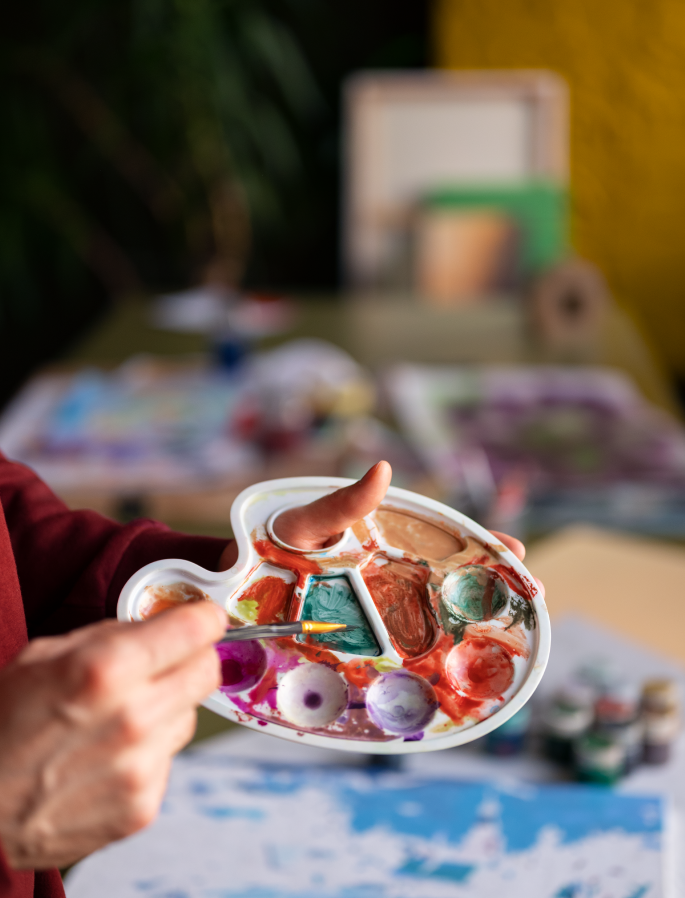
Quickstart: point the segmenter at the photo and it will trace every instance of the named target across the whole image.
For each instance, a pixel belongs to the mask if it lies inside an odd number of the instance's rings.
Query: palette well
[[[218,645],[223,683],[204,706],[235,722],[294,741],[369,753],[400,753],[435,750],[465,743],[486,734],[512,716],[528,699],[542,678],[550,650],[550,624],[544,600],[532,576],[511,552],[478,524],[443,504],[392,486],[381,506],[344,533],[334,546],[308,553],[281,543],[273,528],[279,514],[294,505],[304,505],[353,482],[339,478],[308,477],[278,480],[254,485],[236,498],[230,516],[239,551],[238,562],[227,572],[210,572],[188,561],[172,559],[154,562],[137,572],[124,587],[118,605],[119,620],[143,620],[180,602],[210,600],[227,610],[231,627],[306,619],[352,624],[353,630]]]

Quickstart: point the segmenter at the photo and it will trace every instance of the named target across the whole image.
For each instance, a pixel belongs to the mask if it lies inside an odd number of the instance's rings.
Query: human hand
[[[392,477],[392,467],[385,461],[380,461],[368,471],[362,479],[348,486],[335,491],[309,504],[289,509],[278,516],[275,527],[278,536],[284,543],[303,550],[311,551],[323,548],[343,531],[373,511],[384,499]],[[496,531],[491,532],[522,561],[525,556],[525,546],[518,539]],[[226,570],[234,565],[237,560],[237,545],[231,541],[223,552],[220,562],[220,570]],[[544,587],[538,579],[538,584],[544,593]]]
[[[108,843],[129,835],[148,824],[156,815],[164,793],[172,756],[191,739],[196,724],[196,706],[220,684],[219,660],[213,645],[225,631],[226,614],[211,602],[181,606],[142,623],[103,622],[76,630],[65,636],[35,639],[0,674],[0,840],[11,867],[40,869],[68,864]]]

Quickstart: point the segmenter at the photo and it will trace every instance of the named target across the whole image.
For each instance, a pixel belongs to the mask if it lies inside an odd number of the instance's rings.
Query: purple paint
[[[431,721],[439,705],[436,695],[430,683],[422,677],[404,670],[400,670],[381,675],[369,687],[366,700],[369,713],[373,721],[380,727],[396,735],[411,736],[422,732]]]
[[[256,640],[243,641],[245,642],[224,643],[217,645],[216,649],[221,661],[222,677],[222,684],[219,690],[229,696],[252,688],[262,679],[267,667],[266,653],[262,645]]]

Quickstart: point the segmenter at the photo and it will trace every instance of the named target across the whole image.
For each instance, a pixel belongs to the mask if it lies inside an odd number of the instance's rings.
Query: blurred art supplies
[[[448,502],[459,507],[477,507],[480,518],[502,517],[500,495],[518,483],[517,492],[526,491],[525,523],[529,531],[544,532],[581,520],[596,524],[676,536],[685,533],[685,429],[682,424],[642,398],[627,376],[615,370],[596,367],[514,366],[437,367],[402,365],[388,369],[383,381],[402,430],[444,491]]]
[[[570,259],[556,264],[541,274],[531,289],[528,299],[530,321],[536,338],[544,350],[554,353],[555,358],[573,362],[591,361],[598,351],[600,338],[608,315],[611,299],[600,271],[588,262],[578,259]]]
[[[30,465],[54,490],[146,491],[163,488],[180,489],[214,478],[232,476],[255,467],[256,453],[233,432],[233,421],[243,390],[242,384],[204,365],[159,363],[148,357],[133,358],[112,373],[90,368],[71,376],[44,376],[32,381],[5,412],[0,429],[0,447],[12,458]]]
[[[662,764],[669,760],[672,746],[681,727],[680,704],[676,682],[666,679],[648,680],[643,686],[642,699],[644,730],[644,761],[648,764]]]
[[[324,474],[335,473],[344,447],[339,438],[337,423],[359,414],[368,415],[376,399],[370,376],[346,353],[329,343],[311,340],[291,342],[271,351],[250,355],[232,372],[201,357],[176,360],[135,357],[112,372],[89,368],[72,375],[41,375],[29,383],[5,412],[0,422],[0,448],[12,458],[30,465],[59,493],[88,493],[148,496],[156,491],[182,492],[203,489],[220,481],[238,483],[240,488],[268,472],[269,476],[304,473],[291,465]]]

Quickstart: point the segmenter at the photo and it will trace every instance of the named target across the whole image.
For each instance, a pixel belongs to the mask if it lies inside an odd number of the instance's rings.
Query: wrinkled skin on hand
[[[226,625],[225,613],[208,602],[178,608],[148,622],[131,624],[109,621],[86,627],[65,636],[34,640],[0,675],[0,839],[9,862],[14,868],[44,868],[65,865],[106,844],[136,831],[154,819],[163,796],[172,756],[193,736],[197,706],[220,682],[220,667],[213,643],[221,637]]]
[[[176,607],[142,623],[100,622],[63,636],[33,640],[0,674],[0,841],[12,867],[40,869],[66,865],[113,841],[131,834],[154,820],[162,800],[172,757],[191,739],[196,724],[196,706],[220,684],[220,667],[213,643],[220,639],[227,625],[226,614],[211,602]],[[358,482],[300,508],[291,509],[278,518],[278,536],[286,543],[305,550],[322,548],[348,527],[369,513],[383,500],[393,473],[386,462],[379,462]],[[236,543],[230,542],[222,554],[218,569],[227,570],[237,561]],[[525,550],[519,541],[501,534],[494,534],[522,560]]]

